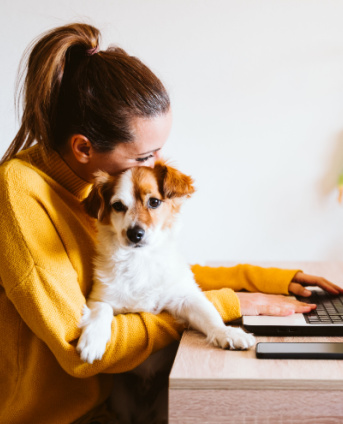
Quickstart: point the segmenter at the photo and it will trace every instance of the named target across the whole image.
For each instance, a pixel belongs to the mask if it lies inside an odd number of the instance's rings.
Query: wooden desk
[[[343,423],[343,360],[266,360],[256,359],[254,347],[247,351],[238,351],[222,350],[206,344],[204,336],[194,331],[186,331],[183,336],[170,376],[169,399],[169,424],[217,424],[222,423],[245,424],[328,424]],[[302,268],[304,272],[322,276],[338,284],[343,283],[343,263],[259,263],[257,265]],[[257,337],[257,342],[262,341],[343,341],[343,337],[320,338],[316,337]]]

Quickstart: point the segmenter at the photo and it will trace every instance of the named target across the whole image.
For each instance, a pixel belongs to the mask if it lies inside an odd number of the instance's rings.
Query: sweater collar
[[[44,155],[40,146],[35,145],[23,151],[22,151],[16,155],[17,158],[26,161],[46,174],[70,192],[81,200],[87,197],[92,186],[90,183],[76,175],[75,173],[63,159],[58,152],[51,150],[48,154]]]

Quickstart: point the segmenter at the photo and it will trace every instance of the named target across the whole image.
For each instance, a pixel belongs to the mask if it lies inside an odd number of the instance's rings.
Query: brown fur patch
[[[92,217],[97,219],[102,222],[106,224],[110,223],[109,217],[112,210],[112,208],[110,204],[110,200],[114,192],[118,177],[111,176],[104,172],[99,172],[95,179],[95,181],[90,193],[86,199],[84,199],[82,203],[85,209],[86,213]]]
[[[164,198],[169,198],[182,197],[186,196],[188,197],[196,191],[193,185],[194,181],[191,177],[182,173],[178,170],[168,165],[163,161],[158,161],[155,165],[154,171],[158,181],[159,187],[161,193]]]
[[[131,211],[132,217],[147,227],[154,225],[158,222],[163,222],[163,228],[172,226],[174,222],[175,218],[180,209],[182,203],[181,198],[188,197],[195,191],[192,178],[169,166],[163,161],[158,161],[154,168],[142,167],[138,167],[132,170],[134,193],[136,201],[135,209]],[[153,197],[163,201],[163,205],[155,209],[148,208],[147,204],[149,197]]]
[[[159,190],[158,183],[152,168],[144,167],[136,167],[132,173],[133,177],[134,195],[136,202],[135,208],[131,212],[137,221],[148,227],[154,224],[158,218],[159,208],[155,209],[148,208],[148,200],[152,197],[162,200],[162,196]]]
[[[162,195],[161,195],[154,171],[152,168],[144,167],[139,167],[134,169],[133,174],[134,197],[143,203],[147,196],[154,197],[162,199]]]

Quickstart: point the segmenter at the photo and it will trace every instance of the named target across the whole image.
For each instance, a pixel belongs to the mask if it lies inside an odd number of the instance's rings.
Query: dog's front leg
[[[222,348],[230,347],[232,349],[247,349],[255,344],[255,338],[250,334],[245,333],[242,329],[230,327],[224,324],[220,315],[211,302],[207,299],[203,293],[200,292],[195,294],[196,293],[189,294],[181,299],[178,299],[178,303],[171,306],[170,312],[177,317],[181,318],[193,328],[201,332],[207,336],[207,340],[211,343]]]
[[[80,354],[82,360],[91,364],[96,360],[100,360],[105,352],[106,346],[111,337],[111,325],[113,318],[113,309],[108,303],[89,300],[86,305],[83,306],[82,317],[79,325],[82,330],[76,349]]]

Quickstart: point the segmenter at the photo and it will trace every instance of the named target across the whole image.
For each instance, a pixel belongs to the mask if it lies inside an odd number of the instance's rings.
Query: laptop
[[[318,288],[311,288],[312,294],[310,297],[302,297],[296,296],[297,299],[306,303],[313,303],[317,304],[317,308],[309,313],[305,314],[296,313],[290,316],[283,317],[263,316],[243,316],[243,325],[246,330],[257,335],[274,336],[343,336],[343,295],[332,295]]]

